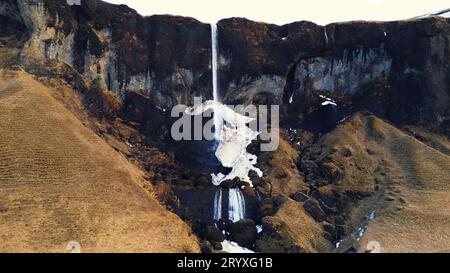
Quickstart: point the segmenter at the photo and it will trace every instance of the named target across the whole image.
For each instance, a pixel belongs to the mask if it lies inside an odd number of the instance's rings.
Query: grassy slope
[[[405,134],[394,127],[386,125],[380,129],[386,136],[385,143],[387,152],[397,164],[404,178],[402,182],[394,187],[393,195],[401,201],[396,207],[389,210],[369,228],[365,241],[375,240],[380,241],[383,252],[437,252],[450,250],[450,157],[431,147]]]
[[[165,209],[151,196],[149,186],[142,178],[142,173],[91,131],[86,128],[68,111],[51,96],[51,91],[25,73],[0,70],[0,248],[0,252],[65,252],[67,243],[72,239],[81,243],[82,252],[109,252],[113,251],[128,252],[183,252],[198,251],[196,239],[190,235],[190,228],[176,216]]]
[[[342,191],[349,189],[355,191],[372,192],[376,186],[380,187],[382,194],[381,198],[371,207],[378,210],[375,220],[371,221],[368,229],[360,244],[360,251],[364,251],[369,241],[380,241],[383,252],[432,252],[449,251],[450,239],[450,156],[443,153],[421,142],[382,120],[375,117],[356,114],[353,118],[325,137],[323,142],[327,148],[338,152],[331,156],[346,170],[344,181],[337,187]],[[343,147],[351,149],[353,154],[350,158],[339,156],[339,152]],[[450,144],[448,140],[440,138],[439,141],[445,146]]]

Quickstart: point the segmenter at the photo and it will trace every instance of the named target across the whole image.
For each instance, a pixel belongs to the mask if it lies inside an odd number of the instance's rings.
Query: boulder
[[[262,185],[264,182],[263,178],[258,176],[256,172],[252,170],[249,173],[249,178],[250,178],[252,182],[254,187],[256,188],[257,187],[262,186]]]
[[[330,163],[323,163],[321,168],[322,172],[326,178],[327,178],[330,183],[336,183],[340,181],[344,176],[344,172],[332,162],[328,162]]]
[[[288,176],[285,172],[281,171],[279,172],[275,175],[276,180],[277,179],[284,179],[288,178]]]
[[[238,187],[238,185],[242,185],[241,180],[237,177],[231,180],[226,180],[221,183],[221,187],[228,189],[231,188]]]
[[[231,225],[230,230],[231,240],[237,243],[241,246],[248,247],[252,247],[256,240],[257,236],[257,232],[256,228],[255,223],[253,220],[249,219],[243,219]]]
[[[260,218],[273,214],[274,210],[273,202],[272,199],[268,198],[266,198],[262,200],[258,208],[257,214]]]
[[[320,206],[319,202],[317,200],[313,199],[310,199],[305,202],[304,202],[303,206],[305,210],[312,218],[318,222],[323,222],[326,218],[327,216]]]
[[[289,253],[301,253],[303,252],[300,246],[293,244],[295,245],[291,245],[286,248],[286,252]]]
[[[298,202],[304,202],[309,199],[309,198],[310,197],[305,194],[301,192],[297,192],[293,194],[290,197],[294,200]]]
[[[261,253],[285,253],[285,248],[283,244],[282,240],[272,237],[268,236],[264,236],[256,241],[255,248],[256,252]]]
[[[233,223],[231,220],[227,219],[222,219],[217,222],[217,226],[219,230],[227,230],[225,231],[229,230],[229,229]]]
[[[207,186],[209,185],[209,181],[207,176],[203,174],[202,175],[198,175],[195,180],[196,187],[197,186]]]
[[[205,236],[208,241],[213,242],[222,242],[224,241],[224,237],[222,233],[216,226],[212,225],[211,225],[207,227],[205,231]]]
[[[336,227],[333,225],[327,222],[324,222],[322,225],[325,231],[331,234],[336,234]]]
[[[8,210],[6,206],[1,203],[0,204],[0,213],[4,213],[8,211],[6,210]]]
[[[351,148],[349,147],[345,147],[347,146],[341,148],[341,152],[342,156],[347,157],[351,157],[353,154],[353,152]]]
[[[201,249],[201,252],[204,253],[211,253],[213,249],[213,248],[210,242],[206,241],[202,241],[200,245]]]
[[[223,247],[221,243],[219,242],[211,242],[211,244],[213,248],[213,250],[218,251],[224,250],[223,249]]]

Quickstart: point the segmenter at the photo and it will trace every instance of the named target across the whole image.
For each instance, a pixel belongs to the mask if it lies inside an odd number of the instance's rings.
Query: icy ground
[[[254,165],[257,163],[257,157],[247,152],[246,147],[259,136],[259,132],[253,130],[246,125],[255,119],[239,114],[227,106],[219,102],[209,100],[199,105],[192,107],[186,109],[186,113],[192,115],[198,115],[213,108],[215,118],[220,119],[222,126],[220,131],[219,144],[215,154],[218,159],[224,167],[232,168],[231,172],[227,175],[221,173],[217,174],[212,174],[212,181],[214,185],[218,186],[224,181],[233,179],[237,177],[242,181],[248,182],[252,186],[252,182],[248,174],[252,170],[256,172],[261,178],[263,174],[261,170]]]

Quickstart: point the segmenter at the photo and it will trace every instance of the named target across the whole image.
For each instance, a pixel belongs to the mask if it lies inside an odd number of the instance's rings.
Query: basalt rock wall
[[[317,95],[324,95],[342,103],[354,110],[369,110],[396,123],[426,123],[443,130],[449,130],[450,119],[449,104],[450,97],[449,82],[450,33],[449,18],[430,17],[425,19],[393,22],[348,22],[320,26],[310,22],[302,21],[281,26],[250,21],[242,18],[225,19],[218,22],[219,44],[219,65],[220,97],[226,103],[265,103],[282,105],[283,115],[298,121],[314,109]],[[43,71],[35,68],[38,64],[53,65],[66,63],[89,81],[100,80],[123,101],[130,92],[141,93],[163,110],[179,103],[191,104],[194,96],[212,98],[211,67],[211,41],[210,26],[191,18],[161,15],[146,17],[123,5],[113,5],[95,0],[83,0],[80,5],[68,5],[66,0],[6,0],[0,6],[1,36],[14,34],[26,37],[19,60],[30,70]]]

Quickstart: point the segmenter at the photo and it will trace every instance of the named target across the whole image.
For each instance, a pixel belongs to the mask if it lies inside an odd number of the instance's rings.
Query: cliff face
[[[449,63],[450,49],[450,29],[448,19],[434,17],[421,20],[383,23],[360,22],[338,23],[323,27],[310,23],[302,22],[281,26],[276,26],[251,22],[244,19],[227,19],[220,22],[220,42],[223,59],[227,61],[221,65],[222,89],[227,99],[231,101],[237,98],[248,100],[269,97],[271,102],[287,105],[288,112],[295,115],[311,106],[311,96],[321,94],[349,104],[357,109],[367,109],[381,116],[396,122],[407,123],[423,120],[435,123],[440,123],[449,118],[448,106],[450,93],[448,88],[450,77]],[[292,104],[288,105],[291,97]]]
[[[209,26],[190,18],[155,16],[144,18],[128,7],[112,5],[99,1],[82,1],[82,6],[68,6],[65,1],[19,1],[9,1],[8,5],[14,8],[23,19],[18,21],[24,25],[31,38],[25,43],[22,53],[22,61],[31,66],[40,63],[50,64],[67,63],[88,80],[101,79],[107,87],[123,98],[128,91],[142,92],[151,95],[156,104],[167,107],[187,100],[194,95],[206,94],[210,76],[209,62],[210,56],[210,38]],[[19,27],[16,32],[23,31]]]
[[[450,71],[449,67],[450,45],[450,28],[448,19],[432,17],[419,20],[381,23],[371,22],[355,22],[331,24],[325,27],[308,22],[298,22],[281,26],[253,22],[239,18],[224,19],[218,23],[219,35],[220,92],[224,102],[282,104],[289,116],[301,117],[306,112],[311,112],[312,97],[318,93],[349,104],[356,109],[368,109],[381,116],[400,123],[412,123],[423,121],[448,126],[450,115],[448,111]],[[11,32],[31,35],[22,50],[22,62],[35,65],[37,61],[48,63],[67,63],[88,80],[100,78],[108,88],[124,99],[128,92],[140,92],[149,96],[153,104],[166,108],[179,103],[190,103],[194,95],[211,98],[211,51],[210,26],[189,18],[166,16],[143,17],[125,6],[117,6],[94,0],[83,1],[81,6],[68,6],[65,1],[29,0],[7,0],[0,7],[0,20],[9,27],[2,29],[4,35]]]

